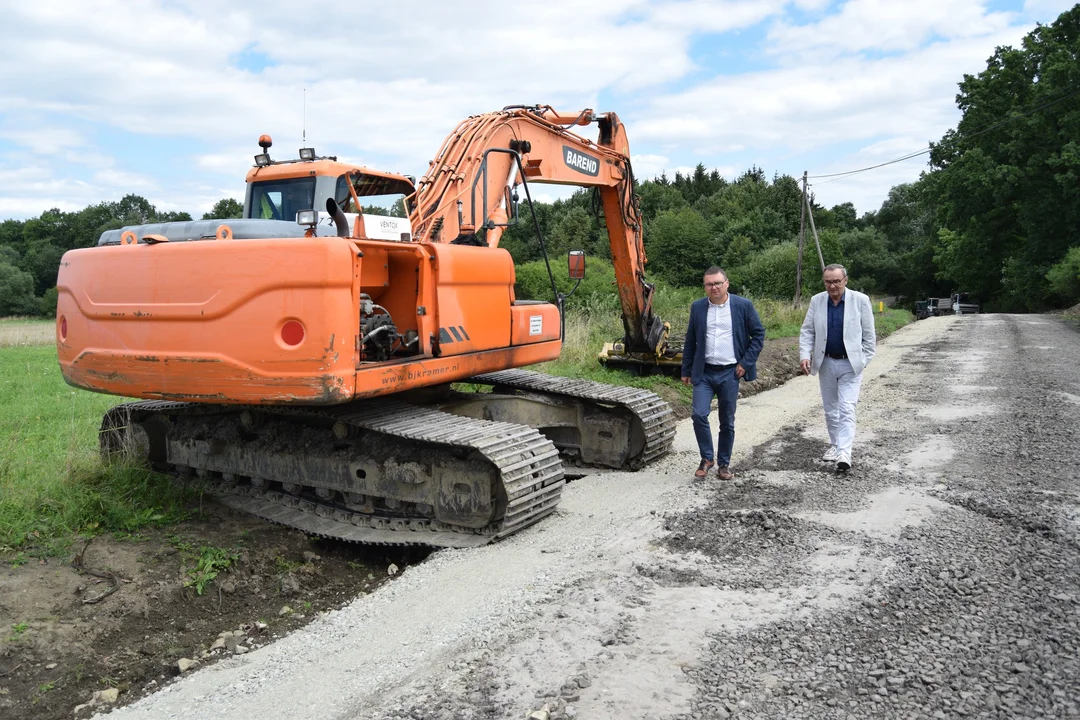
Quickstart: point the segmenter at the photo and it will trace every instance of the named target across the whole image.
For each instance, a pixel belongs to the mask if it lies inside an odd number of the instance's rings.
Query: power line
[[[1030,109],[1024,112],[1015,114],[1003,120],[987,125],[961,137],[957,137],[956,141],[963,139],[970,139],[1000,127],[1013,121],[1027,116],[1068,99],[1080,93],[1080,83],[1071,87],[1072,91],[1056,99]],[[911,159],[931,152],[929,145],[927,148],[889,161],[851,171],[813,176],[809,176],[808,179],[834,178],[838,179]]]
[[[931,151],[928,146],[926,149],[906,155],[902,157],[875,165],[855,170],[838,173],[813,176],[809,176],[809,179],[830,178],[838,179],[900,162],[908,160],[921,155],[927,154]],[[820,185],[825,183],[816,183]]]

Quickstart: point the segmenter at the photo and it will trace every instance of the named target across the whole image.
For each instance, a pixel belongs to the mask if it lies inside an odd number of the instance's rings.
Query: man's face
[[[842,270],[826,270],[823,276],[824,281],[828,295],[832,300],[837,301],[841,298],[846,287],[847,279]]]
[[[709,299],[721,303],[726,301],[728,282],[724,274],[704,275],[704,286]]]

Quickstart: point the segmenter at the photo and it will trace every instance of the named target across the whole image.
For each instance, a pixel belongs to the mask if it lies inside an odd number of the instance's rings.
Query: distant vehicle
[[[928,310],[929,300],[920,300],[915,302],[915,309],[914,313],[917,320],[925,319],[930,316],[929,309]]]
[[[952,314],[951,302],[951,298],[931,298],[926,299],[928,316],[935,317],[945,315]]]
[[[972,314],[978,314],[981,310],[979,304],[971,301],[967,293],[954,293],[951,297],[951,309],[953,313],[957,315]]]

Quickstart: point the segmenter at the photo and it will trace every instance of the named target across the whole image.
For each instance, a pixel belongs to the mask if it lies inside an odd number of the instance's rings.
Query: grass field
[[[63,381],[56,358],[53,321],[6,319],[0,321],[0,552],[59,553],[77,533],[109,531],[128,533],[148,524],[169,524],[184,516],[191,499],[172,482],[139,468],[121,465],[103,466],[98,454],[97,432],[104,412],[122,400],[72,388]],[[658,376],[635,377],[600,367],[595,358],[602,345],[623,335],[618,313],[603,307],[587,307],[568,312],[564,350],[561,359],[538,366],[540,370],[554,374],[653,389],[668,386],[664,396],[689,402],[690,392],[678,379]],[[770,338],[797,336],[804,314],[783,301],[754,301]],[[701,292],[695,289],[669,292],[656,307],[659,314],[671,324],[673,334],[681,335],[685,330],[690,304]],[[913,320],[909,312],[891,309],[876,317],[880,338]]]
[[[50,555],[77,532],[105,530],[130,532],[148,523],[169,522],[183,516],[184,499],[173,485],[142,469],[122,466],[103,467],[98,455],[97,432],[104,412],[119,401],[115,398],[79,390],[66,385],[61,376],[53,343],[53,323],[49,321],[5,321],[0,321],[0,550],[28,549]]]
[[[0,318],[0,348],[30,346],[52,344],[54,340],[55,327],[53,321],[18,318]]]
[[[539,365],[538,369],[552,374],[569,377],[583,377],[602,382],[627,385],[652,389],[665,384],[676,389],[689,401],[690,390],[684,387],[678,379],[658,376],[630,377],[626,373],[607,370],[597,363],[597,354],[604,344],[621,338],[623,331],[618,312],[608,308],[586,308],[567,312],[566,339],[560,359]],[[790,302],[770,299],[752,300],[766,330],[766,339],[793,337],[798,336],[805,314],[805,308],[793,308]],[[672,335],[683,336],[688,321],[690,304],[701,295],[701,289],[668,290],[666,296],[658,297],[656,311],[671,326]],[[880,340],[914,319],[911,313],[906,310],[887,308],[883,314],[875,314],[876,331]]]

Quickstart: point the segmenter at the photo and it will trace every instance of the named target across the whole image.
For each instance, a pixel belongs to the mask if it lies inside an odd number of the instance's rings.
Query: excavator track
[[[564,462],[581,464],[581,458],[561,456],[558,444],[527,424],[470,417],[399,401],[380,399],[319,408],[218,405],[167,401],[139,401],[115,406],[103,419],[100,436],[103,455],[132,450],[158,469],[184,478],[197,476],[203,489],[225,505],[313,535],[360,543],[464,548],[484,545],[533,524],[556,510],[565,483]],[[337,452],[329,436],[346,443],[362,434],[377,435],[404,458],[388,471],[409,474],[410,458],[434,453],[434,463],[450,467],[465,454],[472,459],[464,472],[498,477],[492,489],[491,518],[481,526],[437,520],[431,507],[367,495],[364,508],[347,501],[350,486],[310,479],[318,465]],[[671,451],[675,433],[675,417],[669,405],[651,391],[509,369],[471,378],[472,383],[492,385],[497,393],[514,392],[589,404],[591,410],[632,418],[635,449],[624,457],[620,469],[635,470]],[[243,433],[237,431],[245,414],[261,417],[260,423],[281,425],[280,441],[241,451]],[[327,438],[322,446],[309,442],[312,435]],[[437,471],[424,482],[437,483]],[[281,468],[280,472],[266,471],[267,466]]]
[[[601,406],[618,407],[630,412],[638,422],[644,435],[644,442],[640,452],[629,457],[623,469],[637,469],[670,452],[674,443],[676,418],[669,404],[654,393],[638,388],[608,385],[588,380],[558,377],[521,369],[512,369],[474,376],[469,382],[494,386],[496,392],[508,389],[588,401]]]
[[[141,401],[115,406],[103,419],[100,436],[103,455],[140,446],[154,466],[182,475],[198,474],[208,492],[226,505],[314,535],[361,543],[465,548],[484,545],[533,524],[555,510],[566,482],[556,447],[532,427],[461,417],[392,400],[356,402],[325,409],[226,406],[164,401]],[[257,463],[251,463],[251,477],[178,461],[169,455],[183,453],[167,439],[149,437],[182,421],[238,417],[245,411],[308,429],[320,427],[342,439],[360,433],[375,433],[395,441],[407,441],[426,450],[482,458],[489,472],[497,473],[495,516],[483,527],[456,526],[427,515],[388,510],[360,511],[344,502],[344,492],[307,485],[290,485],[296,478],[254,478]]]

